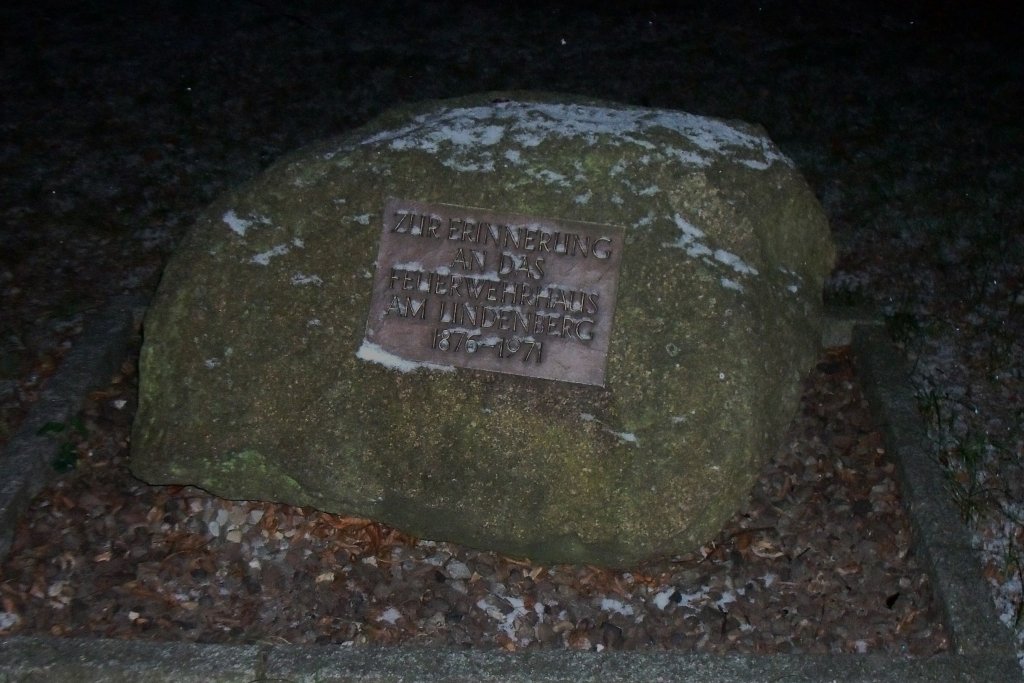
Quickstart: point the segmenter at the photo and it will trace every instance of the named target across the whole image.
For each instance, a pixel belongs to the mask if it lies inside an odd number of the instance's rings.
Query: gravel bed
[[[767,465],[748,503],[713,541],[694,553],[620,570],[562,565],[546,566],[446,543],[415,539],[371,521],[270,503],[221,500],[192,487],[150,487],[133,478],[126,468],[128,435],[135,399],[134,369],[129,362],[109,389],[92,395],[79,423],[53,433],[67,445],[55,465],[70,469],[36,500],[18,529],[10,559],[0,568],[0,634],[41,633],[55,635],[246,643],[414,643],[492,648],[671,649],[720,653],[833,652],[927,655],[947,649],[947,636],[936,615],[929,580],[911,551],[910,527],[901,506],[894,464],[887,458],[880,433],[873,427],[847,349],[828,352],[807,381],[800,409],[779,452]]]

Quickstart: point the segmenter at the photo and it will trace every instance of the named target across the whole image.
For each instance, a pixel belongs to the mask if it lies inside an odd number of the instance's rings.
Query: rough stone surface
[[[760,462],[773,451],[798,402],[800,376],[816,358],[821,322],[820,288],[834,258],[827,225],[817,202],[793,166],[757,127],[670,112],[524,93],[492,93],[396,110],[352,134],[309,147],[279,161],[256,180],[218,200],[199,220],[169,265],[145,325],[139,410],[133,434],[133,471],[151,483],[193,483],[228,498],[269,499],[379,519],[424,537],[452,540],[547,561],[625,565],[645,557],[687,550],[712,536],[748,492]],[[485,207],[499,211],[619,225],[627,229],[604,388],[465,370],[418,369],[405,372],[356,357],[363,338],[384,203],[388,197]]]

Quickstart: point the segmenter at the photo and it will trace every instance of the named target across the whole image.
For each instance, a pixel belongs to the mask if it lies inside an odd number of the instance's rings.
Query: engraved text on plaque
[[[623,246],[623,230],[617,226],[540,218],[459,206],[392,199],[386,203],[365,342],[401,360],[603,386],[615,304],[616,287]]]

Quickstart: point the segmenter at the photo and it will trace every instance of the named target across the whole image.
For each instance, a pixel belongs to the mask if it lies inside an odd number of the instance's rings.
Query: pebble
[[[9,629],[18,624],[21,620],[18,614],[12,612],[2,611],[0,614],[0,631]]]
[[[232,526],[240,526],[245,523],[249,515],[243,506],[235,505],[230,511],[226,511],[227,513],[228,520]]]
[[[443,613],[437,612],[426,619],[423,623],[424,628],[429,631],[437,631],[444,628],[447,619]]]
[[[473,575],[473,571],[465,562],[461,562],[458,560],[451,560],[444,567],[449,575],[452,579],[461,580],[469,579]]]
[[[431,556],[424,559],[425,563],[435,566],[443,566],[450,556],[446,554],[436,554]],[[419,544],[422,545],[422,542]]]
[[[552,644],[558,637],[554,629],[550,623],[542,622],[535,627],[535,636],[541,643],[548,644]]]
[[[557,634],[561,634],[573,630],[574,626],[572,622],[565,620],[561,620],[552,625],[553,632]]]

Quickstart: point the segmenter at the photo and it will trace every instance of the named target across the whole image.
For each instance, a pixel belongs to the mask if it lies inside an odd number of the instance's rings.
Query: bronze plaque
[[[391,199],[386,204],[365,340],[359,356],[407,369],[422,364],[447,367],[461,367],[603,387],[623,243],[622,227],[560,219],[556,220],[460,206]]]

